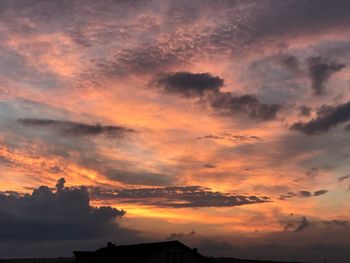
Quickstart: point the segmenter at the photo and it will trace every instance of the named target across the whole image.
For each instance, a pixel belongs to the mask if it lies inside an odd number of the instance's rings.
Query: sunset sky
[[[177,239],[207,255],[282,260],[350,262],[350,66],[350,0],[175,0],[0,0],[0,257],[69,256],[75,249],[97,249],[109,241],[119,244],[172,240]]]

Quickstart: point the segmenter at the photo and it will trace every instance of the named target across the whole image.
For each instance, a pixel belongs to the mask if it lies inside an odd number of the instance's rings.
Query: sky
[[[350,57],[350,0],[217,0],[162,0],[1,0],[0,8],[0,258],[72,255],[71,250],[95,250],[110,241],[119,244],[172,240],[176,239],[198,249],[203,255],[312,262],[350,262],[350,170],[350,103],[348,62]]]

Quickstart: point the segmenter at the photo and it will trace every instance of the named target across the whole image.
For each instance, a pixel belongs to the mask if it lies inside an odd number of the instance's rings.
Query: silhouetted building
[[[167,241],[169,242],[146,243],[131,245],[124,245],[116,246],[109,242],[107,246],[92,252],[80,251],[73,251],[77,263],[150,263],[213,263],[209,259],[199,254],[197,249],[192,249],[177,241]]]

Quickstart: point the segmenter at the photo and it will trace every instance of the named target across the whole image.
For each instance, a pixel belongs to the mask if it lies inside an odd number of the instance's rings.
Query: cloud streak
[[[134,132],[134,130],[120,126],[115,126],[96,124],[92,125],[78,122],[67,121],[47,119],[39,119],[26,118],[16,120],[22,125],[29,127],[39,127],[48,128],[59,131],[63,135],[74,137],[87,136],[91,136],[91,137],[103,135],[107,137],[119,137],[127,133]]]
[[[187,186],[183,187],[175,187],[153,188],[129,189],[110,191],[96,188],[92,190],[92,197],[98,199],[102,198],[105,199],[113,199],[127,203],[136,203],[142,205],[177,208],[217,207],[231,207],[252,204],[271,202],[270,197],[264,197],[241,195],[236,195],[218,192],[214,192],[208,189],[198,186]]]
[[[220,114],[226,116],[236,116],[242,114],[249,116],[251,119],[255,119],[265,121],[271,120],[276,118],[278,113],[282,106],[278,104],[267,104],[260,101],[257,97],[253,95],[249,95],[235,96],[229,92],[222,92],[215,95],[211,98],[210,105]]]
[[[288,192],[286,195],[282,195],[280,198],[280,199],[285,200],[291,198],[299,197],[300,198],[304,198],[315,197],[327,194],[330,191],[326,190],[319,190],[314,192],[306,191],[303,190],[296,193],[294,192]]]
[[[346,103],[335,106],[325,106],[321,107],[317,114],[317,118],[311,120],[307,122],[298,122],[293,124],[290,128],[293,130],[301,132],[308,135],[312,135],[321,134],[326,132],[332,128],[340,124],[350,120],[350,102],[346,102]]]

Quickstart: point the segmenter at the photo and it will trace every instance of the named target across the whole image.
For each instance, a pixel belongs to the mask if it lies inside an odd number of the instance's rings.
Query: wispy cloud
[[[118,137],[126,133],[134,132],[134,130],[120,126],[113,126],[97,124],[88,124],[77,122],[57,120],[47,119],[18,119],[18,123],[28,127],[34,127],[32,128],[39,127],[44,128],[46,127],[50,129],[59,131],[62,134],[68,136],[96,136],[103,135],[109,137]]]
[[[92,192],[93,198],[98,198],[115,199],[121,202],[131,203],[135,203],[143,205],[157,206],[162,207],[183,208],[190,207],[194,208],[199,207],[227,207],[271,202],[270,198],[265,196],[261,197],[255,196],[230,194],[226,193],[214,192],[209,189],[203,188],[199,186],[187,186],[183,187],[148,188],[134,189],[128,189],[111,191],[95,188]]]

